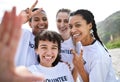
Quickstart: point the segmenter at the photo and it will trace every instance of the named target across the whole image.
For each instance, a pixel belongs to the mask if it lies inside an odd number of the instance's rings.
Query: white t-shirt
[[[52,67],[45,67],[39,64],[37,65],[33,65],[29,67],[28,68],[29,71],[36,75],[42,75],[40,74],[44,75],[44,76],[46,80],[45,82],[74,82],[73,79],[71,72],[69,68],[65,63],[59,62],[56,66]]]
[[[18,66],[22,65],[27,66],[34,65],[32,64],[37,64],[38,63],[37,60],[37,55],[35,55],[34,44],[34,37],[35,37],[32,32],[33,31],[31,31],[27,29],[22,28],[24,29],[22,29],[22,34],[20,40],[17,50],[15,60],[15,65]]]
[[[68,63],[69,65],[70,63],[71,69],[72,70],[74,66],[73,63],[73,54],[71,53],[71,49],[73,49],[77,50],[78,54],[80,53],[81,43],[79,41],[76,45],[76,47],[74,46],[72,38],[70,37],[69,39],[64,41],[64,42],[61,43],[61,54],[60,52],[61,56],[61,60]]]
[[[116,82],[115,74],[112,66],[111,58],[108,52],[106,52],[106,51],[102,45],[97,41],[93,44],[88,46],[83,46],[83,58],[85,62],[85,63],[84,65],[85,69],[89,75],[89,82]]]

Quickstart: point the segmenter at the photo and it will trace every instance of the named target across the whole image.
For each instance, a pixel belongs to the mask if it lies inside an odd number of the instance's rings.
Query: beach
[[[110,54],[112,57],[113,68],[115,69],[115,72],[118,78],[120,79],[120,48],[114,48],[116,49],[111,49],[109,50]]]

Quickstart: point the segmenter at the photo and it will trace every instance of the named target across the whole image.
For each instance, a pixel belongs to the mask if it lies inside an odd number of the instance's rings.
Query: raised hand
[[[76,68],[78,68],[78,69],[84,66],[84,65],[83,56],[82,58],[83,54],[83,50],[82,49],[80,55],[77,54],[75,50],[72,49],[71,51],[73,55],[73,62]]]
[[[21,30],[22,18],[21,16],[16,16],[16,8],[14,7],[11,12],[5,12],[5,13],[3,17],[2,21],[0,25],[0,82],[32,82],[33,80],[37,81],[35,80],[43,80],[43,77],[33,76],[35,75],[29,74],[21,75],[15,72],[14,59],[14,58],[16,51],[19,39],[21,34]]]
[[[29,21],[30,18],[34,15],[38,13],[43,9],[41,8],[40,8],[37,10],[33,12],[32,11],[37,4],[38,2],[38,0],[34,1],[36,2],[30,7],[32,8],[28,8],[24,10],[22,10],[20,14],[23,18],[23,24]]]
[[[80,55],[77,54],[75,50],[71,50],[71,51],[73,55],[73,63],[75,67],[75,68],[81,76],[83,81],[84,82],[89,82],[89,77],[87,73],[84,68],[84,65],[85,61],[83,59],[83,51],[82,49]]]

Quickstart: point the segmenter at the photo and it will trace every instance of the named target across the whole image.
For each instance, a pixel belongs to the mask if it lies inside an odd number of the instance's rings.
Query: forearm
[[[84,68],[85,67],[80,67],[82,68],[77,68],[79,74],[80,74],[83,81],[84,82],[89,82],[89,76],[86,72]]]
[[[72,71],[72,75],[73,75],[74,82],[76,82],[78,76],[78,72],[76,68],[75,67]]]

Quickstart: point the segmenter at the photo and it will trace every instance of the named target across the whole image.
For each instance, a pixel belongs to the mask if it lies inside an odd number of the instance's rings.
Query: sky
[[[96,22],[99,22],[103,20],[110,15],[118,11],[120,11],[120,5],[119,0],[38,0],[38,5],[37,3],[36,7],[41,8],[42,8],[46,11],[48,18],[49,24],[49,28],[50,30],[54,30],[57,31],[56,24],[56,19],[55,19],[57,11],[62,8],[67,8],[72,10],[70,11],[73,11],[79,9],[87,9],[89,10],[94,14]],[[0,21],[2,18],[3,14],[5,10],[11,10],[13,6],[16,6],[17,8],[17,14],[19,14],[21,10],[23,10],[29,7],[31,7],[31,5],[36,1],[34,0],[0,0]],[[24,25],[27,27],[28,24]]]

